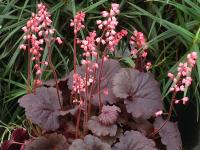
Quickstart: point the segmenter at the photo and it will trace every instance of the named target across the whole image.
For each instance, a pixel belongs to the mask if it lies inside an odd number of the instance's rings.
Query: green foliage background
[[[21,29],[29,18],[32,12],[36,12],[36,3],[43,2],[47,5],[52,16],[53,23],[58,35],[65,39],[64,44],[59,47],[53,44],[53,63],[58,71],[58,76],[61,77],[66,73],[73,69],[73,62],[72,58],[73,52],[73,34],[72,30],[69,26],[70,19],[72,19],[76,11],[82,10],[87,13],[86,20],[86,30],[90,31],[95,29],[94,24],[96,19],[101,18],[99,14],[101,10],[109,9],[111,2],[120,3],[121,11],[119,18],[119,27],[127,29],[130,33],[135,29],[143,32],[148,39],[149,49],[149,58],[153,64],[153,71],[157,79],[161,85],[162,94],[165,99],[163,104],[167,110],[171,95],[167,92],[171,83],[167,77],[167,72],[176,72],[177,64],[185,59],[186,54],[191,51],[197,51],[199,55],[200,25],[200,0],[159,0],[155,1],[151,0],[144,1],[144,0],[84,0],[45,0],[41,1],[35,0],[1,0],[0,3],[0,128],[0,138],[1,142],[9,137],[11,130],[17,126],[21,126],[25,118],[23,110],[17,105],[17,99],[26,93],[27,61],[26,54],[18,48],[22,41],[23,33]],[[194,142],[188,142],[184,134],[190,137],[189,132],[194,132],[198,133],[198,126],[200,95],[200,59],[198,59],[197,66],[193,72],[193,83],[186,94],[190,97],[190,105],[176,108],[174,114],[180,123],[185,125],[179,127],[183,135],[182,137],[185,149],[198,149],[198,136],[196,136]],[[51,78],[51,72],[47,71],[42,78],[45,80]],[[123,42],[119,45],[119,49],[123,54],[124,46]],[[189,116],[188,121],[193,125],[189,126],[186,118]],[[44,59],[47,57],[45,52],[43,58]],[[81,34],[84,38],[84,33]],[[195,125],[195,131],[193,129]],[[184,128],[187,128],[187,132]]]

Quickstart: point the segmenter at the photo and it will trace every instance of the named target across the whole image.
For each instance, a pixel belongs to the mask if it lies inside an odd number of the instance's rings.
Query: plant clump
[[[60,45],[64,42],[58,37],[54,37],[55,30],[52,25],[51,16],[44,4],[40,3],[38,6],[38,13],[34,13],[23,29],[25,33],[24,43],[19,47],[29,52],[28,59],[32,59],[34,67],[28,66],[27,89],[27,94],[22,97],[18,100],[19,105],[25,109],[26,120],[29,131],[20,128],[13,131],[11,139],[5,142],[0,146],[5,150],[9,149],[32,150],[50,150],[52,149],[61,150],[65,149],[74,150],[152,150],[161,149],[160,145],[168,150],[179,149],[182,147],[181,137],[178,129],[176,123],[170,121],[174,104],[186,103],[190,100],[186,95],[187,90],[192,81],[191,73],[196,64],[197,56],[197,52],[192,52],[187,55],[187,59],[185,63],[180,63],[177,70],[177,75],[170,73],[168,75],[173,82],[168,92],[172,92],[172,97],[169,112],[164,112],[162,101],[164,97],[161,94],[160,85],[151,72],[152,63],[148,59],[148,44],[147,40],[142,32],[136,30],[131,33],[124,29],[120,29],[119,23],[117,17],[120,13],[120,5],[112,2],[110,10],[101,12],[101,19],[96,21],[97,30],[89,31],[87,36],[80,36],[86,28],[85,23],[87,16],[85,12],[79,11],[71,21],[70,25],[73,29],[74,38],[73,42],[74,58],[73,70],[62,79],[57,79],[57,73],[51,60],[51,43],[57,41]],[[135,65],[130,67],[123,66],[115,55],[119,48],[119,45],[122,40],[127,40],[127,47],[130,47],[129,58],[133,61]],[[49,66],[53,74],[54,79],[49,81],[42,81],[43,65]],[[41,60],[45,45],[48,49],[48,60],[42,61]],[[177,99],[177,93],[184,92],[183,99]],[[78,50],[80,51],[81,63],[77,63]],[[112,144],[102,139],[109,139]],[[35,75],[29,73],[35,71]],[[31,78],[35,79],[32,82]],[[130,40],[128,36],[130,33]]]

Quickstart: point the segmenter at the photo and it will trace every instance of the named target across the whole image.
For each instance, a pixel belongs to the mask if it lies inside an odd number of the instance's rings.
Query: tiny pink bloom
[[[138,52],[138,50],[136,49],[132,49],[131,51],[131,55],[136,55]]]
[[[42,70],[40,69],[38,69],[36,73],[36,75],[41,75],[42,74]]]
[[[104,95],[108,95],[109,94],[108,89],[109,88],[105,88],[104,90],[103,88],[103,93]]]
[[[99,36],[97,39],[96,37],[96,42],[99,43],[101,39],[100,38]]]
[[[148,53],[145,51],[142,53],[142,57],[145,58],[146,58]]]
[[[102,21],[101,20],[97,20],[96,22],[98,25],[102,23]]]
[[[188,97],[184,97],[182,98],[183,104],[186,104],[188,102],[189,98]]]
[[[156,112],[155,115],[157,117],[162,115],[164,113],[162,112],[164,111],[160,110]]]
[[[175,100],[175,104],[178,104],[180,101],[181,100]]]
[[[63,42],[60,37],[57,37],[56,40],[59,44],[62,44]]]
[[[21,44],[19,48],[25,50],[26,50],[26,45],[22,44]]]
[[[168,76],[172,81],[174,78],[174,74],[173,74],[169,72],[168,75]]]

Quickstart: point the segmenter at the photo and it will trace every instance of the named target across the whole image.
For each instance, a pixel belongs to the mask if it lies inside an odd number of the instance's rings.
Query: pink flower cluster
[[[128,32],[126,30],[122,29],[121,31],[115,34],[115,36],[111,36],[107,39],[106,38],[107,42],[109,38],[108,50],[109,49],[112,53],[115,49],[114,48],[116,47],[122,38],[128,34]],[[112,39],[110,38],[112,37]]]
[[[142,32],[134,31],[131,37],[130,36],[130,40],[129,43],[131,47],[131,55],[136,58],[142,59],[146,59],[147,55],[148,55],[147,48],[148,47],[146,41],[146,40],[143,33]],[[145,65],[145,67],[147,71],[151,69],[152,65],[151,62],[147,62]]]
[[[85,87],[86,89],[86,80],[85,76],[84,78],[80,76],[80,75],[76,73],[76,74],[73,75],[73,89],[72,87],[74,94],[75,92],[79,94],[82,92],[85,92],[86,91]],[[93,77],[90,76],[87,82],[87,86],[90,86],[93,81]]]
[[[184,63],[180,63],[178,66],[177,72],[178,70],[178,72],[176,76],[174,74],[170,73],[168,73],[168,77],[173,81],[173,85],[170,89],[170,91],[175,92],[181,92],[185,91],[188,86],[190,86],[192,81],[191,72],[196,63],[197,58],[197,54],[196,52],[192,52],[187,55],[187,61]],[[189,97],[184,97],[180,100],[176,100],[175,103],[180,103],[178,102],[182,101],[184,105],[189,99],[187,98]]]
[[[90,64],[91,66],[91,63],[93,63],[92,66],[92,67],[97,68],[98,68],[98,64],[96,63],[95,63],[91,62],[90,60],[91,57],[95,58],[97,57],[96,46],[97,48],[95,39],[96,35],[96,31],[92,31],[94,32],[89,32],[89,36],[85,37],[87,38],[83,40],[79,40],[78,38],[77,42],[84,51],[83,55],[85,58],[86,59],[82,60],[82,64],[85,65],[87,64],[88,65]]]
[[[85,13],[83,12],[77,12],[76,17],[75,15],[74,20],[71,20],[70,26],[73,27],[74,27],[74,32],[75,34],[81,30],[82,28],[86,28],[85,27],[83,24],[85,17]]]
[[[139,49],[143,47],[145,47],[146,50],[147,45],[144,35],[142,32],[134,31],[132,37],[131,35],[130,42],[128,42],[132,45],[137,45],[135,46]]]
[[[132,55],[144,58],[146,58],[148,53],[147,54],[146,48],[147,50],[147,45],[146,40],[143,33],[142,32],[134,31],[133,34],[130,39],[129,44],[130,44],[132,49],[131,52]],[[140,48],[142,48],[145,50],[141,52],[141,53],[138,51],[142,49]]]
[[[116,15],[119,14],[119,4],[113,4],[111,5],[111,9],[109,12],[105,11],[102,12],[102,16],[107,19],[103,21],[97,19],[97,24],[99,29],[103,29],[103,33],[102,33],[101,37],[96,37],[96,31],[91,32],[90,31],[88,36],[84,39],[82,40],[78,39],[77,38],[75,43],[80,45],[80,48],[84,51],[83,53],[84,59],[81,61],[82,65],[86,65],[86,72],[87,76],[89,74],[99,67],[97,61],[93,62],[92,60],[97,60],[98,55],[97,50],[100,43],[104,45],[107,44],[105,50],[108,49],[112,52],[113,52],[115,47],[118,44],[122,37],[127,35],[127,31],[125,30],[121,30],[120,32],[116,32],[115,29],[118,23],[117,18],[116,20]],[[76,16],[75,17],[71,22],[70,26],[74,27],[74,32],[75,34],[83,28],[85,27],[83,24],[85,16],[85,13],[81,12],[77,12]],[[85,87],[84,82],[87,83],[75,72],[74,73],[73,91],[77,92],[84,91]],[[104,61],[108,59],[108,55],[106,54],[101,57]]]
[[[42,73],[41,64],[48,65],[48,63],[47,61],[41,62],[40,60],[42,53],[44,49],[44,44],[53,40],[53,41],[57,41],[60,44],[62,44],[62,40],[58,37],[54,39],[52,35],[54,34],[55,30],[52,28],[51,27],[52,20],[50,18],[51,16],[48,11],[46,6],[44,4],[40,3],[39,5],[38,3],[38,10],[37,14],[33,13],[32,12],[32,17],[27,21],[26,26],[25,26],[21,29],[23,30],[25,34],[23,38],[25,41],[25,43],[20,45],[19,49],[27,50],[29,51],[31,55],[31,59],[35,62],[34,70],[36,70],[36,76],[39,77]],[[42,81],[37,78],[37,79],[34,80],[34,84],[39,87],[42,83]]]
[[[118,15],[120,11],[119,8],[119,4],[113,3],[111,6],[110,12],[106,11],[103,11],[101,16],[107,19],[103,21],[101,20],[97,20],[96,22],[98,26],[99,29],[104,31],[105,33],[105,38],[99,37],[96,40],[97,43],[99,43],[101,42],[104,46],[107,42],[108,44],[108,49],[112,52],[113,52],[116,45],[118,44],[122,37],[127,35],[127,31],[125,30],[121,30],[121,31],[117,33],[115,30],[117,25],[118,25],[118,21],[117,20],[116,15]]]
[[[97,20],[97,24],[99,29],[107,28],[105,29],[109,30],[114,31],[116,27],[118,24],[118,22],[116,18],[116,15],[118,15],[120,11],[119,8],[119,4],[114,3],[110,5],[112,6],[111,7],[110,12],[106,11],[102,11],[102,17],[107,18],[107,19],[103,21],[99,20]]]

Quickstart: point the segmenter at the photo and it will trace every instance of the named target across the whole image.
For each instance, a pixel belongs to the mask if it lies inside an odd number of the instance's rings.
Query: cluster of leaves
[[[112,150],[110,149],[119,150],[127,149],[125,150],[152,149],[160,149],[158,143],[170,150],[173,149],[178,149],[182,147],[180,135],[176,123],[168,122],[159,132],[160,141],[155,137],[150,134],[163,123],[163,118],[155,118],[154,113],[162,108],[161,96],[158,82],[154,78],[152,74],[148,72],[140,72],[133,68],[122,68],[117,60],[109,59],[104,63],[103,70],[103,76],[101,90],[108,89],[108,95],[105,96],[104,92],[101,92],[104,101],[102,110],[97,110],[99,109],[96,105],[97,98],[94,91],[92,117],[90,117],[87,126],[88,130],[90,130],[92,135],[85,136],[82,130],[79,136],[85,139],[75,139],[75,121],[78,115],[78,112],[74,104],[70,102],[69,92],[70,94],[71,83],[73,82],[72,71],[66,78],[59,81],[59,89],[64,110],[61,110],[58,102],[55,85],[52,81],[46,82],[43,87],[37,88],[35,94],[28,94],[20,98],[19,101],[20,106],[24,107],[26,116],[37,126],[42,129],[42,134],[36,138],[32,138],[25,141],[23,147],[26,150],[43,149],[47,150],[52,148],[59,149],[77,150],[82,149],[87,150],[89,149]],[[76,69],[81,74],[85,66],[81,66]],[[32,133],[33,135],[38,133]]]

